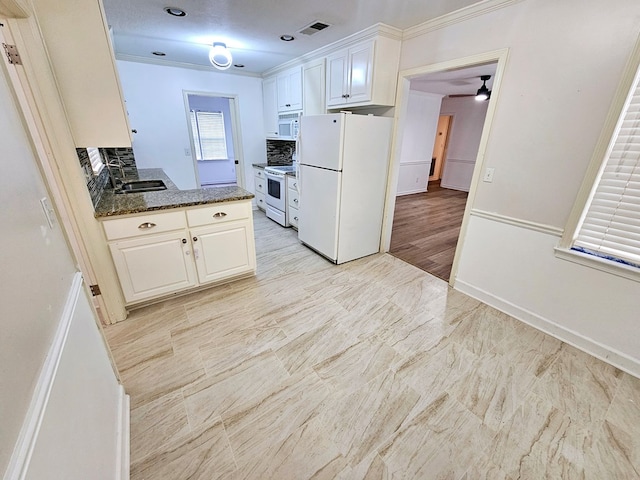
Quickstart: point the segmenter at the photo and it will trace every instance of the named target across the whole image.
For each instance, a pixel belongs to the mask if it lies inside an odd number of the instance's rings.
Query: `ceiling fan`
[[[486,87],[486,83],[491,77],[491,75],[483,75],[479,77],[483,82],[482,86],[478,90],[476,94],[452,94],[447,96],[451,98],[470,97],[474,97],[478,101],[485,101],[489,100],[491,95],[491,91]]]

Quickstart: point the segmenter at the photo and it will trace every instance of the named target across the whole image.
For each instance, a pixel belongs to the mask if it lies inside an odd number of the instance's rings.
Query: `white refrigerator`
[[[298,142],[298,153],[299,169],[298,174],[300,218],[298,228],[299,240],[334,263],[339,264],[375,253],[379,251],[389,163],[393,118],[343,113],[302,117]]]

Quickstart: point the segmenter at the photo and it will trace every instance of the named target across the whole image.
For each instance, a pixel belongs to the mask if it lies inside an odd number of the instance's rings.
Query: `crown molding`
[[[263,72],[262,77],[268,77],[286,70],[326,56],[338,50],[349,47],[362,41],[372,39],[378,36],[381,36],[396,40],[401,41],[403,37],[403,30],[381,23],[377,23],[365,29],[346,37],[279,65]]]
[[[402,39],[406,40],[420,36],[430,32],[436,30],[480,16],[493,11],[501,9],[522,1],[523,0],[484,0],[477,3],[414,26],[404,30]]]
[[[207,66],[182,62],[169,61],[160,59],[149,58],[140,56],[116,53],[115,56],[116,60],[126,61],[131,62],[149,64],[168,67],[182,68],[196,70],[225,75],[237,75],[257,78],[261,78],[261,74],[253,72],[247,72],[234,69],[232,70],[221,71],[212,66]]]

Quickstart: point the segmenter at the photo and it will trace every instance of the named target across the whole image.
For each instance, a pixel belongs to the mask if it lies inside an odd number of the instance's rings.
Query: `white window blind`
[[[224,160],[228,159],[223,112],[216,112],[191,111],[191,125],[197,160]]]
[[[103,162],[100,154],[98,148],[88,147],[87,151],[94,175],[98,175],[104,167],[104,163]]]
[[[639,69],[617,125],[595,185],[573,244],[573,249],[635,266],[640,266],[640,98]]]

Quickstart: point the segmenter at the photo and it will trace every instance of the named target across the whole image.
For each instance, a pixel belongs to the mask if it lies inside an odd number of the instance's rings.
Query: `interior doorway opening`
[[[446,281],[450,281],[456,250],[473,177],[488,109],[489,101],[475,101],[476,92],[482,85],[481,76],[490,75],[492,80],[497,70],[497,61],[439,71],[411,78],[403,130],[399,142],[399,171],[389,251],[393,255]],[[491,79],[486,86],[491,89]]]
[[[185,92],[185,105],[187,112],[187,119],[190,135],[191,149],[190,153],[193,159],[197,185],[203,188],[237,185],[239,176],[238,168],[240,163],[238,133],[235,128],[238,123],[236,101],[235,97],[201,92]]]

